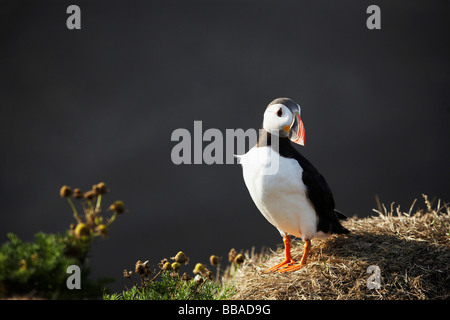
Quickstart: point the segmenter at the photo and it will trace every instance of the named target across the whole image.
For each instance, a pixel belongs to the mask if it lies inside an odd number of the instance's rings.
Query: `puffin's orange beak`
[[[294,111],[293,118],[294,118],[290,128],[289,137],[290,140],[299,145],[304,146],[305,142],[305,129],[302,121],[298,113]]]

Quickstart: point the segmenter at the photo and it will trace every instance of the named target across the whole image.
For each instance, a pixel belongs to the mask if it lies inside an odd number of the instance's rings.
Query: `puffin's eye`
[[[279,108],[278,112],[277,110],[277,116],[281,117],[282,115],[282,108]]]

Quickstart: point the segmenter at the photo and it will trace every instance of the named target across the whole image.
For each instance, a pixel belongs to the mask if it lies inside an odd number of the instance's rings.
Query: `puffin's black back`
[[[335,202],[331,191],[325,179],[313,165],[293,147],[290,140],[286,138],[280,138],[279,143],[279,150],[280,156],[296,159],[303,170],[302,180],[307,188],[307,195],[314,206],[319,219],[317,230],[326,233],[331,233],[342,234],[349,233],[349,230],[342,226],[339,221],[347,218],[344,215],[335,209]],[[260,138],[257,145],[271,145],[271,134],[265,132]]]

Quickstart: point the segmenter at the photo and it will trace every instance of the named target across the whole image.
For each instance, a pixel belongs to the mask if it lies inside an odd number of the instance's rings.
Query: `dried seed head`
[[[78,223],[78,224],[75,228],[74,233],[76,237],[90,236],[90,230],[88,226],[84,223]]]
[[[101,195],[106,194],[108,191],[104,182],[101,182],[93,186],[92,189],[96,194]]]
[[[245,260],[244,256],[242,254],[238,254],[235,259],[234,262],[239,265],[243,263]]]
[[[123,272],[123,277],[126,278],[130,278],[132,276],[133,272],[131,271],[129,271],[125,269]]]
[[[183,275],[181,277],[182,280],[187,281],[189,281],[193,278],[191,277],[188,275],[186,274],[188,273],[183,273]]]
[[[181,251],[179,251],[175,257],[172,257],[170,258],[181,264],[188,264],[189,258]]]
[[[84,198],[88,200],[92,200],[96,197],[96,193],[92,190],[88,191],[84,193]]]
[[[211,271],[207,269],[206,270],[204,274],[205,277],[210,280],[213,280],[213,275],[212,271]]]
[[[163,258],[165,259],[162,259],[158,265],[159,268],[162,269],[166,262],[169,262],[167,258]]]
[[[211,255],[210,258],[210,264],[214,266],[217,266],[219,263],[220,259],[219,257],[215,255]]]
[[[198,262],[195,266],[194,270],[193,271],[194,274],[200,274],[206,271],[204,270],[206,269],[203,264],[199,263]]]
[[[111,210],[115,212],[115,213],[122,214],[124,212],[125,212],[124,202],[119,200],[117,201],[116,201],[108,208]]]
[[[235,249],[233,248],[232,248],[229,253],[228,255],[229,259],[229,262],[233,262],[235,260],[237,253]]]
[[[138,275],[145,276],[150,275],[152,272],[149,266],[149,261],[147,260],[144,262],[138,260],[135,265],[135,273],[140,274]]]
[[[72,193],[72,191],[70,187],[65,185],[62,188],[61,186],[60,192],[60,196],[63,198],[70,197]]]
[[[81,189],[77,188],[75,188],[73,192],[73,197],[76,199],[81,199],[83,197],[83,193],[82,193]]]
[[[145,267],[142,261],[140,260],[138,260],[135,265],[135,273],[139,274],[143,274],[145,269]]]

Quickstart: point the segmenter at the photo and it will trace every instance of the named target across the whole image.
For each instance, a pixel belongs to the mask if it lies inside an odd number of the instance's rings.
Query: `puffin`
[[[340,220],[345,220],[346,216],[335,209],[335,202],[330,188],[322,174],[295,148],[294,144],[305,146],[305,129],[301,117],[301,106],[289,98],[278,98],[269,103],[264,113],[262,128],[257,143],[246,154],[236,156],[242,167],[244,182],[254,203],[264,217],[274,226],[278,229],[283,239],[285,254],[285,259],[280,263],[266,270],[265,272],[289,272],[299,270],[306,263],[311,247],[311,239],[324,239],[333,234],[344,234],[349,233],[348,229],[341,225]],[[304,250],[300,262],[296,262],[291,255],[291,236],[301,238],[304,242]],[[276,163],[276,170],[272,169]]]

